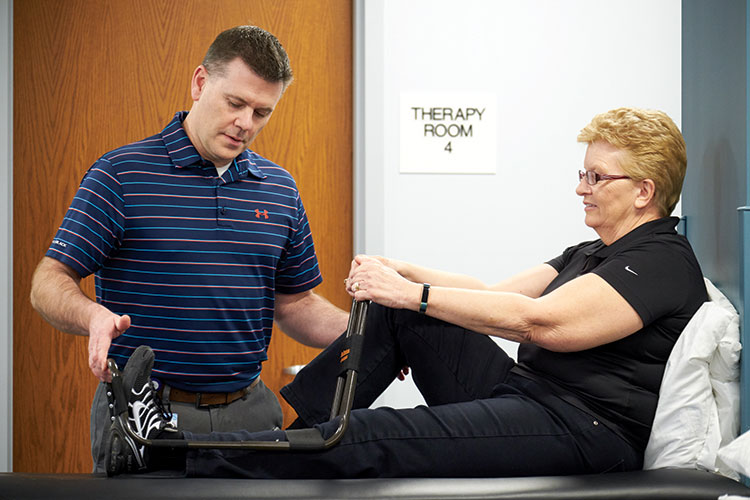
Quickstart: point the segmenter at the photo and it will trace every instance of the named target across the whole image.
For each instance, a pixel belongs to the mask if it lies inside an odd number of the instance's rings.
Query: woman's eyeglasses
[[[580,169],[578,173],[579,177],[579,183],[582,179],[586,178],[587,184],[592,185],[596,185],[599,181],[604,180],[630,179],[630,176],[618,175],[611,175],[599,174],[592,170],[582,171]]]

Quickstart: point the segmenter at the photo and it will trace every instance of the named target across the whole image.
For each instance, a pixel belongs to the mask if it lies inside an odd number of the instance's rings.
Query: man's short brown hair
[[[227,63],[239,58],[260,77],[270,82],[283,82],[284,89],[292,82],[293,75],[288,56],[285,50],[277,38],[270,33],[256,26],[243,25],[228,29],[219,34],[209,48],[202,63],[209,74],[213,73],[222,74]]]

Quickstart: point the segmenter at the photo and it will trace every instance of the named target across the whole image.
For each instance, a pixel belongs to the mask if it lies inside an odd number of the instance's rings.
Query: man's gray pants
[[[162,400],[166,408],[171,408],[172,413],[176,415],[178,430],[200,433],[209,433],[213,431],[235,431],[245,429],[253,431],[271,430],[281,428],[283,423],[283,414],[276,395],[260,380],[248,393],[230,404],[200,407],[192,403],[169,402],[170,387],[165,385],[162,394]],[[111,420],[105,383],[100,383],[97,388],[91,408],[90,427],[91,449],[94,464],[93,473],[105,473],[105,454],[110,435]]]

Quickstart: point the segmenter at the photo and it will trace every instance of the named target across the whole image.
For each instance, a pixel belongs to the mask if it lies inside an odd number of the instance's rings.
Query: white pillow
[[[747,431],[727,445],[721,448],[718,453],[720,460],[733,470],[737,471],[750,478],[750,431]]]
[[[644,469],[667,468],[702,468],[737,479],[737,473],[717,458],[718,449],[736,438],[739,428],[739,316],[731,304],[710,281],[705,280],[710,300],[702,305],[690,321],[674,346],[666,366],[651,434],[644,456]]]

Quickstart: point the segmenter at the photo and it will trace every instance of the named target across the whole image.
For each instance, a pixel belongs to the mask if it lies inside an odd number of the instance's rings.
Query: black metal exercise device
[[[357,380],[357,375],[365,331],[365,322],[369,301],[359,301],[353,300],[346,335],[346,339],[340,353],[340,368],[331,413],[330,420],[340,419],[338,428],[329,438],[324,439],[318,430],[312,428],[285,430],[287,441],[199,441],[172,439],[146,439],[136,434],[130,425],[128,417],[128,399],[123,383],[121,373],[113,359],[108,359],[108,366],[112,376],[112,381],[109,385],[108,390],[112,420],[119,419],[121,425],[130,438],[136,442],[145,446],[199,449],[227,449],[295,451],[317,451],[331,448],[341,440],[348,426]]]

